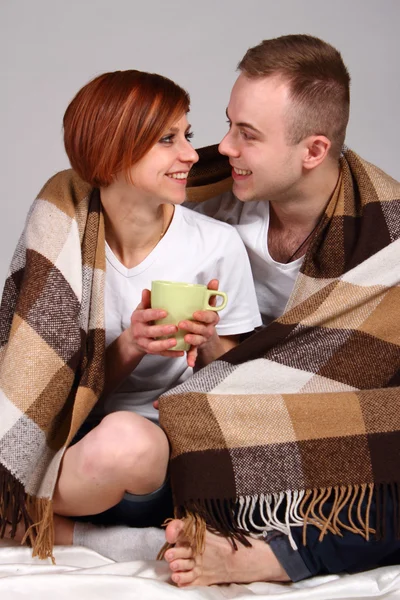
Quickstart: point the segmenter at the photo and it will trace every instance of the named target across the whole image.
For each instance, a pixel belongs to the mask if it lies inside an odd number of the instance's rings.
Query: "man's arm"
[[[196,370],[207,365],[238,345],[240,340],[240,335],[224,336],[219,337],[217,333],[214,340],[210,340],[208,344],[198,350],[198,355],[196,363]]]

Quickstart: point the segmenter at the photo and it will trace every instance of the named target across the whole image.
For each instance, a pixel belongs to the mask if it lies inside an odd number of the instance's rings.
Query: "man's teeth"
[[[234,170],[236,174],[241,175],[250,175],[252,172],[249,170],[237,169],[239,168],[234,167]]]
[[[176,179],[187,179],[188,176],[188,172],[180,172],[182,173],[177,173],[167,174],[168,177]]]

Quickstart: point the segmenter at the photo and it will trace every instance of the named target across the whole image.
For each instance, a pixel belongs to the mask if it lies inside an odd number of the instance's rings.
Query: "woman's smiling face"
[[[144,197],[149,197],[160,200],[164,203],[181,204],[186,199],[186,184],[188,174],[193,164],[197,162],[199,157],[190,142],[192,136],[186,115],[184,115],[173,124],[143,158],[133,165],[128,173],[128,177],[137,193]],[[118,177],[127,177],[119,173]]]

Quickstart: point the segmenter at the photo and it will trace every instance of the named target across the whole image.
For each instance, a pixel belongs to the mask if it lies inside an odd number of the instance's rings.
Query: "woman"
[[[173,82],[159,75],[131,70],[102,74],[81,89],[68,107],[64,117],[64,137],[66,151],[73,169],[81,179],[92,187],[91,199],[99,198],[104,216],[106,247],[105,314],[106,346],[105,388],[100,399],[63,457],[53,497],[53,510],[56,515],[70,516],[99,515],[97,521],[103,523],[124,523],[134,526],[160,525],[171,512],[170,494],[166,480],[169,451],[168,440],[157,424],[157,412],[151,404],[160,394],[189,377],[196,362],[207,364],[234,346],[240,335],[261,324],[248,258],[241,240],[233,228],[182,207],[188,173],[199,157],[190,143],[191,134],[186,115],[189,109],[189,95]],[[150,283],[157,278],[208,284],[211,289],[217,289],[219,281],[223,290],[228,292],[229,302],[220,319],[213,310],[194,313],[194,320],[180,323],[179,327],[187,331],[185,339],[192,346],[187,354],[174,351],[176,326],[154,325],[152,321],[166,316],[165,311],[150,309]]]

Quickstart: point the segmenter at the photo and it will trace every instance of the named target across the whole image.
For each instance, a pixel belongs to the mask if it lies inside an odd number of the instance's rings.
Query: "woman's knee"
[[[160,471],[166,470],[169,457],[169,448],[168,441],[163,431],[156,425],[148,420],[133,413],[121,411],[106,416],[99,425],[82,439],[82,462],[86,470],[91,473],[101,471],[107,477],[132,472],[139,474],[141,470],[150,476],[153,470],[158,481],[160,477]]]

